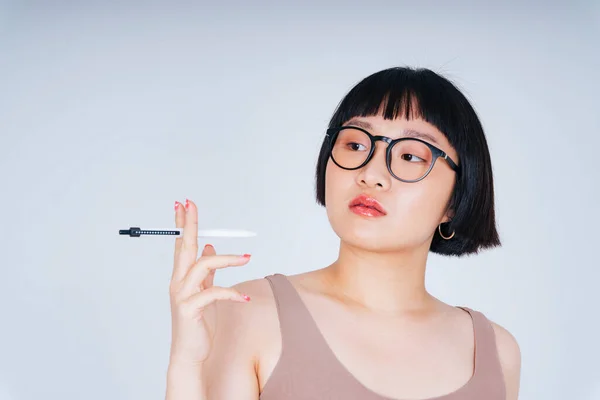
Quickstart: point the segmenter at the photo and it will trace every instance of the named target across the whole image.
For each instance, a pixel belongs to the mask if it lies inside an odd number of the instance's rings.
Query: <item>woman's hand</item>
[[[183,228],[183,235],[175,240],[174,267],[170,287],[170,295],[172,322],[172,337],[170,359],[170,364],[185,365],[201,365],[207,358],[211,349],[213,337],[209,327],[205,320],[205,308],[218,300],[225,300],[239,302],[248,302],[250,298],[232,288],[226,288],[213,286],[215,269],[246,265],[251,255],[216,255],[214,248],[210,244],[204,247],[201,255],[198,259],[198,214],[196,206],[192,201],[186,200],[185,208],[179,203],[175,204],[176,216],[176,227]]]

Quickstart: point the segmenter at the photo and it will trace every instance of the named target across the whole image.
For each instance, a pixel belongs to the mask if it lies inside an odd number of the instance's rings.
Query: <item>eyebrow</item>
[[[434,143],[439,144],[433,135],[411,129],[406,129],[402,131],[402,137],[406,137],[423,139]],[[369,131],[373,131],[373,126],[368,122],[355,119],[351,119],[346,125],[350,125],[362,128]]]

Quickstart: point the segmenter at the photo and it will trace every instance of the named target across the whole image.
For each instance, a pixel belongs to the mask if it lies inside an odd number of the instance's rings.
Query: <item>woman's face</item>
[[[397,180],[389,173],[386,165],[385,154],[388,143],[377,141],[373,156],[367,165],[357,170],[346,170],[339,167],[329,159],[326,170],[325,204],[329,220],[335,232],[344,242],[359,247],[382,251],[397,251],[420,246],[430,241],[439,223],[448,221],[452,213],[447,207],[455,183],[455,173],[443,158],[439,158],[426,178],[416,183],[407,183]],[[432,125],[420,119],[408,120],[404,119],[386,120],[381,116],[355,117],[343,125],[351,125],[363,128],[373,135],[386,136],[393,139],[407,136],[409,130],[415,138],[415,132],[421,133],[425,136],[419,138],[446,152],[455,162],[459,163],[457,153],[450,145],[444,134]],[[378,208],[383,208],[383,214],[370,208],[369,197],[379,202]],[[368,196],[356,202],[365,205],[351,206],[352,202],[360,195]],[[420,159],[404,155],[403,160],[419,161]]]

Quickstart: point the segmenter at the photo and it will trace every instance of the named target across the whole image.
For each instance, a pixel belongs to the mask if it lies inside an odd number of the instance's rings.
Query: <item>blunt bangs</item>
[[[460,122],[465,116],[465,109],[470,107],[462,94],[448,81],[440,77],[432,71],[425,69],[392,68],[372,75],[359,82],[344,98],[338,106],[329,123],[330,128],[340,126],[354,117],[363,117],[381,115],[386,119],[404,118],[408,120],[415,119],[422,119],[431,124],[447,136],[449,142],[457,151],[466,134],[461,128]]]

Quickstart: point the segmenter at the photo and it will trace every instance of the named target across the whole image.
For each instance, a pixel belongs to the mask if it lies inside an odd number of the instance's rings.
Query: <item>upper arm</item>
[[[521,362],[521,355],[520,348],[514,336],[507,330],[501,326],[492,322],[492,325],[495,333],[497,348],[506,386],[506,400],[517,400],[520,386]]]
[[[213,340],[210,354],[204,365],[204,378],[208,396],[208,400],[257,400],[259,396],[259,385],[256,372],[256,361],[257,357],[254,337],[257,327],[252,323],[253,319],[252,315],[256,312],[252,303],[239,303],[228,301],[217,301],[206,313],[205,318],[212,333]],[[241,292],[247,294],[253,299],[252,286],[248,287],[249,283],[243,283],[234,287]]]

